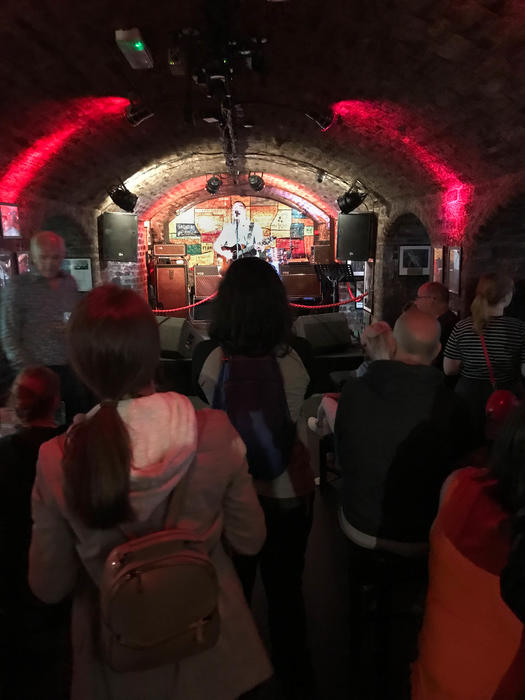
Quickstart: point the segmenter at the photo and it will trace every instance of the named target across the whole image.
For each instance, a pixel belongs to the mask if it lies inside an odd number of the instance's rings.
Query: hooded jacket
[[[455,468],[456,462],[469,446],[465,415],[461,401],[444,383],[444,375],[432,366],[404,364],[398,361],[387,360],[373,362],[365,376],[346,382],[339,403],[335,425],[336,448],[338,461],[343,473],[343,513],[348,523],[361,532],[382,539],[413,543],[426,542],[431,524],[437,512],[440,488],[444,480]]]
[[[29,582],[34,593],[45,602],[56,602],[73,591],[73,673],[72,700],[231,700],[271,676],[271,668],[229,557],[223,547],[223,539],[234,550],[244,554],[256,554],[264,543],[265,531],[264,519],[248,471],[243,443],[223,412],[206,409],[196,413],[187,397],[172,392],[119,402],[118,410],[129,432],[132,449],[130,502],[135,516],[134,521],[105,531],[87,528],[67,507],[64,496],[61,441],[56,439],[42,445],[33,494],[33,532],[30,553]],[[204,536],[211,559],[217,570],[220,588],[219,605],[222,632],[214,648],[173,665],[143,672],[115,673],[100,660],[96,640],[96,630],[99,622],[98,586],[107,554],[128,536],[139,536],[162,529],[170,495],[189,468],[187,489],[179,521],[179,527],[191,529]]]

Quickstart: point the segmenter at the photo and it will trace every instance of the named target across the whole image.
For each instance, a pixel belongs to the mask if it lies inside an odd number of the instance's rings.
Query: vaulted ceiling
[[[489,180],[521,169],[525,144],[525,4],[520,0],[335,0],[326,4],[317,0],[170,0],[91,0],[82,4],[64,0],[3,0],[0,34],[0,78],[4,102],[0,115],[0,199],[12,194],[35,194],[84,206],[101,207],[109,185],[131,178],[143,212],[185,180],[222,172],[229,189],[245,188],[246,174],[252,169],[303,184],[331,209],[335,196],[357,177],[384,200]],[[191,76],[223,56],[228,42],[249,40],[265,38],[258,70],[249,70],[244,59],[231,48],[233,140],[237,178],[227,166],[224,151],[226,139],[231,157],[231,133],[201,119],[216,112],[217,102]],[[132,71],[115,44],[114,29],[139,27],[156,64],[152,70]],[[89,108],[92,98],[127,97],[131,94],[155,114],[135,128],[124,118],[124,102],[96,110]],[[184,30],[181,75],[171,75],[168,64],[168,48],[179,31]]]

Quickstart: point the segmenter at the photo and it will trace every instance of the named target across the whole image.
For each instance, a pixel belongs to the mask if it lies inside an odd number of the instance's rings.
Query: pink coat
[[[72,634],[74,659],[72,700],[232,700],[269,677],[272,670],[229,557],[223,547],[223,541],[240,553],[253,554],[259,551],[265,539],[264,519],[247,468],[244,444],[223,412],[207,409],[195,413],[187,398],[172,392],[120,402],[119,411],[130,432],[133,452],[130,499],[137,520],[122,528],[132,533],[142,534],[162,528],[169,495],[193,461],[180,525],[207,534],[210,555],[218,573],[220,588],[221,635],[215,647],[175,665],[144,672],[120,674],[111,671],[98,657],[94,632],[98,623],[98,593],[97,586],[106,557],[113,547],[125,539],[122,529],[93,530],[85,527],[68,509],[65,503],[61,463],[62,451],[59,438],[44,444],[40,452],[33,495],[33,535],[30,553],[30,585],[36,595],[46,602],[57,602],[73,591],[74,599]]]

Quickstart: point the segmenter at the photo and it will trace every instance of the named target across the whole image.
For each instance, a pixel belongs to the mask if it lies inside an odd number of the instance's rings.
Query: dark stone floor
[[[339,528],[337,521],[338,487],[340,481],[334,481],[321,491],[317,489],[312,531],[309,540],[304,578],[304,591],[309,623],[309,639],[317,681],[319,700],[350,700],[359,696],[352,694],[349,666],[350,647],[347,563],[347,543]],[[254,595],[254,614],[264,639],[267,640],[265,617],[265,601],[262,587],[259,580]],[[260,695],[260,700],[282,700],[277,683],[273,680]]]

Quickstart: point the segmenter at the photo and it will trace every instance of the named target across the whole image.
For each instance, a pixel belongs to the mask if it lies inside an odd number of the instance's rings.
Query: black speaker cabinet
[[[337,241],[336,258],[341,261],[350,261],[348,260],[364,261],[375,257],[375,251],[377,228],[377,219],[375,213],[352,213],[348,214],[339,214],[338,218]]]
[[[187,268],[186,264],[182,265],[169,265],[165,266],[157,265],[155,268],[155,282],[158,308],[167,309],[182,307],[188,305],[188,289]],[[185,317],[189,314],[187,309],[182,311],[174,312],[173,315],[179,317]]]
[[[137,215],[128,213],[112,212],[107,212],[98,217],[100,254],[101,260],[106,261],[137,262],[138,235],[138,226]]]
[[[191,321],[185,320],[180,336],[178,351],[181,356],[185,358],[191,358],[196,345],[205,340],[209,339],[208,329],[209,327],[209,321],[201,320],[195,320]]]

